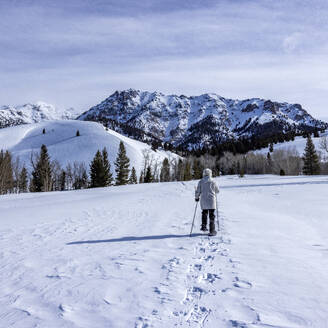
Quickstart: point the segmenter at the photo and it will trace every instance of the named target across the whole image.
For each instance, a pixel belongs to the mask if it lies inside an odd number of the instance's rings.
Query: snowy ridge
[[[27,104],[16,106],[0,106],[0,128],[19,125],[24,124],[36,123],[49,120],[57,120],[74,119],[77,115],[73,108],[64,111],[60,111],[52,105],[40,101],[34,104]]]
[[[94,122],[87,122],[72,120],[64,121],[47,121],[40,123],[30,124],[0,129],[0,149],[8,149],[15,157],[19,156],[20,160],[30,167],[31,152],[39,152],[42,144],[46,145],[52,159],[56,159],[63,167],[69,163],[73,164],[74,161],[83,162],[88,166],[98,149],[107,148],[110,162],[112,166],[111,170],[114,174],[114,162],[116,158],[120,141],[124,142],[130,162],[130,168],[135,167],[138,176],[142,168],[144,156],[143,152],[149,152],[150,157],[155,161],[163,161],[164,157],[173,158],[177,156],[169,152],[158,150],[156,152],[152,151],[150,146],[141,142],[127,138],[114,131],[105,129],[101,124]],[[80,133],[80,137],[76,137],[77,129]],[[46,134],[42,133],[45,128]]]
[[[326,192],[328,184],[328,176],[297,177],[247,176],[242,179],[232,176],[215,179],[220,186],[219,203],[220,230],[218,236],[212,238],[199,234],[201,215],[198,209],[192,239],[189,234],[194,208],[194,191],[197,181],[134,185],[63,192],[8,195],[0,196],[0,260],[0,327],[10,327],[119,328],[123,327],[150,328],[184,327],[199,328],[323,328],[327,326],[328,290],[327,234],[328,230]]]
[[[308,130],[328,128],[328,124],[315,119],[303,109],[301,105],[297,104],[280,103],[257,98],[242,100],[232,100],[213,94],[204,94],[199,96],[167,95],[157,92],[151,92],[129,89],[121,92],[117,91],[102,102],[79,116],[78,120],[88,120],[102,122],[118,129],[139,129],[155,139],[165,142],[171,142],[176,146],[183,145],[189,148],[197,148],[229,139],[237,139],[243,137],[257,136],[261,137],[278,133],[292,131],[299,132]]]

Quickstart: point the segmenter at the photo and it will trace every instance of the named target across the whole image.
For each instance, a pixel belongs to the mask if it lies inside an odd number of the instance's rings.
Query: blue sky
[[[66,0],[0,0],[0,104],[19,104],[41,100],[54,104],[61,108],[74,107],[80,110],[85,110],[102,100],[114,91],[129,88],[190,95],[212,92],[231,98],[241,98],[259,97],[302,104],[309,112],[318,117],[328,117],[326,102],[328,87],[328,2],[324,0],[274,0],[230,0],[220,1],[202,0],[166,1],[146,0],[142,1]]]

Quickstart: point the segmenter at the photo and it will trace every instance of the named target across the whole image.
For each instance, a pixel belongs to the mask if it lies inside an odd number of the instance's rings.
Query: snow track
[[[152,184],[78,191],[4,196],[0,198],[1,225],[0,234],[0,327],[62,327],[77,328],[130,327],[141,328],[160,327],[284,328],[325,327],[327,321],[328,293],[328,280],[326,274],[328,266],[326,235],[328,231],[326,196],[327,177],[307,177],[283,178],[266,176],[241,179],[234,177],[221,178],[217,181],[222,187],[220,197],[220,230],[217,236],[210,237],[197,233],[200,223],[200,211],[195,222],[195,232],[190,239],[188,234],[193,213],[193,195],[196,182]]]

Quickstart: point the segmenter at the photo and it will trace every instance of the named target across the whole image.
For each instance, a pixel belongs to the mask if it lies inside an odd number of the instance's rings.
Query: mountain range
[[[231,140],[272,137],[278,134],[287,133],[301,134],[305,132],[312,132],[316,130],[324,130],[328,128],[328,124],[314,118],[299,104],[282,103],[258,98],[239,100],[228,99],[212,93],[197,96],[173,95],[165,95],[161,93],[130,89],[122,91],[117,91],[100,103],[82,114],[76,119],[80,120],[95,121],[100,122],[117,131],[133,138],[145,141],[157,141],[161,143],[169,143],[176,147],[180,147],[190,150],[213,146]]]
[[[257,98],[241,100],[228,99],[213,93],[208,93],[197,96],[173,95],[165,95],[159,92],[152,92],[129,89],[115,92],[99,104],[94,106],[79,116],[71,109],[61,112],[51,105],[41,102],[19,106],[0,106],[0,128],[17,125],[41,122],[51,120],[75,119],[85,121],[93,121],[101,123],[115,131],[140,141],[158,144],[167,144],[173,147],[191,150],[207,148],[230,141],[243,140],[256,140],[272,138],[278,135],[298,135],[319,130],[328,130],[328,123],[314,118],[299,104],[292,104]]]
[[[0,106],[0,128],[20,125],[24,124],[37,123],[44,121],[55,120],[59,120],[74,119],[77,115],[73,108],[68,109],[64,111],[60,111],[55,107],[53,105],[42,102],[38,102],[34,104],[27,103],[23,105],[13,106]]]

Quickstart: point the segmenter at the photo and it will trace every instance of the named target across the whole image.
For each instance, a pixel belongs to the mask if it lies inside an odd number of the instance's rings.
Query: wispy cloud
[[[232,97],[250,97],[257,96],[302,103],[314,114],[324,116],[327,68],[324,62],[327,54],[328,28],[327,24],[328,4],[322,0],[311,2],[303,0],[287,1],[279,0],[191,1],[114,1],[88,0],[56,1],[17,0],[0,2],[0,75],[1,103],[15,103],[43,99],[61,106],[75,106],[84,109],[102,99],[114,90],[128,87],[193,94],[209,91]]]

